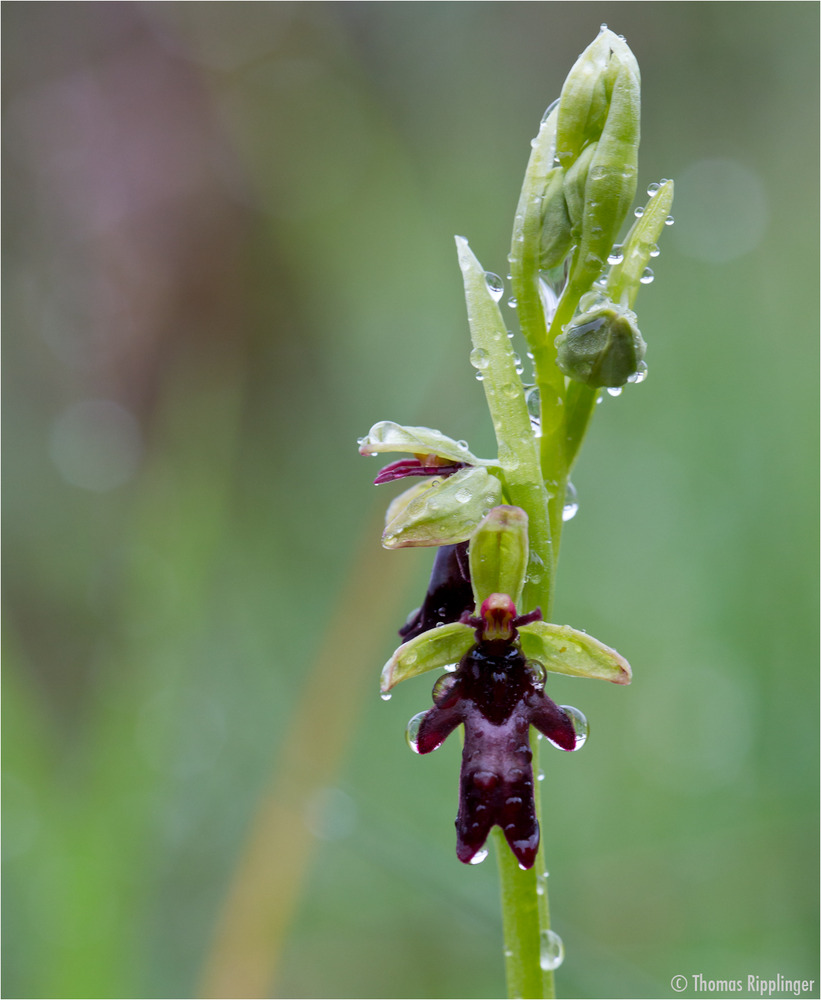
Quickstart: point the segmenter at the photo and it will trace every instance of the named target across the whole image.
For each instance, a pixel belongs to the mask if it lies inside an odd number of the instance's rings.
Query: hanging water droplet
[[[622,387],[608,387],[606,391],[612,397],[617,397],[621,395],[622,391]]]
[[[510,297],[507,301],[507,305],[512,309],[516,309],[518,304],[516,297]]]
[[[557,933],[549,929],[540,932],[540,967],[545,971],[551,971],[557,969],[562,963],[564,959],[564,944]]]
[[[611,265],[617,265],[623,262],[624,258],[623,247],[620,245],[614,245],[607,259],[607,263]]]
[[[487,368],[490,362],[488,351],[482,348],[474,348],[470,353],[469,358],[471,365],[477,369],[481,370]]]
[[[666,219],[665,220],[665,224],[666,226],[670,226],[674,224],[674,218],[672,215],[668,215]]]
[[[492,272],[485,272],[485,278],[487,286],[492,298],[497,302],[501,299],[504,291],[504,284],[501,278],[496,274]]]
[[[637,218],[641,218],[644,213],[644,209],[642,206],[638,206],[634,211],[634,216]]]
[[[537,774],[537,780],[540,781],[544,781],[545,779],[545,773],[543,770],[539,770]],[[540,739],[541,738],[541,734],[539,734]]]
[[[546,670],[538,661],[532,660],[527,662],[528,671],[532,682],[536,687],[541,688],[544,686],[546,679]]]
[[[434,702],[438,703],[441,699],[445,698],[457,682],[456,678],[450,673],[446,673],[439,677],[433,686],[432,695]]]
[[[551,113],[557,108],[560,102],[560,97],[551,102],[548,106],[542,116],[541,121],[542,124],[546,122]]]
[[[648,368],[646,362],[640,361],[637,366],[637,371],[628,378],[628,383],[635,384],[639,384],[647,379]]]
[[[535,437],[538,438],[541,436],[541,411],[540,392],[538,386],[534,385],[525,386],[525,399],[530,419],[531,426]],[[532,361],[532,355],[529,356]]]
[[[660,188],[660,183],[654,182],[648,186],[647,191],[647,195],[650,197],[654,197]]]
[[[484,380],[484,376],[481,372],[477,372],[475,375],[475,379],[480,382]]]
[[[392,696],[391,692],[382,692],[380,696],[382,700],[386,702],[390,700]]]
[[[564,503],[562,514],[563,521],[570,521],[576,514],[579,507],[576,489],[572,483],[568,482],[566,487]]]
[[[654,279],[654,273],[652,269],[647,266],[642,273],[640,277],[640,283],[645,284],[645,285],[651,283]]]
[[[470,859],[469,863],[472,865],[476,865],[481,863],[487,858],[488,854],[488,850],[483,848],[479,851]]]
[[[589,734],[589,724],[587,719],[583,713],[578,709],[572,706],[562,705],[561,708],[571,717],[576,734],[576,744],[573,750],[578,751],[585,743]]]
[[[413,716],[407,724],[405,734],[406,740],[411,750],[415,753],[419,753],[418,746],[418,735],[421,722],[426,713],[423,711]]]
[[[654,258],[658,257],[660,253],[660,249],[658,244],[653,244],[649,252],[650,258]]]
[[[443,670],[447,673],[451,673],[455,672],[458,668],[459,665],[457,661],[456,663],[453,663],[444,665]],[[446,623],[438,623],[443,625]]]

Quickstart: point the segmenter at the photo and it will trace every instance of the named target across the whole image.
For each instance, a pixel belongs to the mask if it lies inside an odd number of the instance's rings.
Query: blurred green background
[[[4,4],[5,270],[4,997],[194,997],[201,989],[219,920],[262,797],[274,811],[257,822],[269,912],[238,934],[270,962],[270,997],[499,997],[504,990],[495,868],[460,866],[454,852],[459,741],[429,758],[413,757],[402,738],[406,719],[429,704],[429,682],[410,682],[383,704],[377,678],[406,613],[421,601],[431,553],[380,551],[379,518],[393,487],[371,488],[376,465],[356,455],[356,439],[379,418],[432,425],[489,453],[492,433],[473,373],[453,234],[465,234],[485,267],[504,275],[510,227],[532,135],[575,59],[604,22],[627,38],[643,70],[641,188],[663,176],[676,178],[675,220],[637,304],[651,377],[600,406],[574,476],[581,510],[565,530],[555,616],[614,645],[633,662],[635,683],[625,690],[555,677],[550,695],[587,713],[592,734],[582,754],[547,754],[544,817],[554,923],[568,950],[557,980],[561,997],[669,997],[671,976],[817,978],[817,642],[818,6],[813,3],[27,3]]]

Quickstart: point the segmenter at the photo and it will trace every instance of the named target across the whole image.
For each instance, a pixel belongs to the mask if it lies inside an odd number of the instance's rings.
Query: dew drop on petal
[[[622,391],[622,387],[621,386],[617,387],[608,387],[606,391],[612,397],[617,397],[621,395]]]
[[[624,258],[623,247],[620,245],[614,245],[610,253],[607,258],[607,263],[611,265],[617,265],[623,262]]]
[[[492,298],[497,302],[501,299],[504,291],[504,284],[501,278],[496,274],[492,272],[485,272],[485,278],[487,286]]]
[[[469,863],[472,865],[477,865],[483,862],[487,857],[489,852],[486,848],[482,848],[470,859]]]
[[[459,488],[454,495],[456,501],[462,504],[468,503],[472,498],[472,491],[466,487]]]
[[[551,971],[557,969],[562,963],[564,959],[564,945],[558,934],[552,930],[548,929],[540,932],[540,967],[545,971]]]
[[[566,489],[562,517],[563,521],[570,521],[576,514],[579,507],[577,496],[577,492],[573,484],[568,481]]]
[[[538,661],[532,660],[527,662],[527,667],[533,684],[537,687],[543,687],[546,680],[546,670]]]
[[[654,197],[660,188],[660,183],[654,182],[648,186],[647,191],[647,195],[650,197]]]
[[[413,752],[419,753],[418,746],[418,735],[421,722],[427,712],[423,711],[413,716],[409,721],[406,727],[405,735],[408,745]]]
[[[587,719],[583,713],[578,709],[572,706],[562,705],[561,707],[571,718],[576,734],[576,744],[573,751],[578,751],[586,742],[589,732],[589,724]]]

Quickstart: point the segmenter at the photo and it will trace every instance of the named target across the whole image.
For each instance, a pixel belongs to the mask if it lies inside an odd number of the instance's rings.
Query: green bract
[[[622,260],[610,268],[606,285],[608,294],[616,302],[632,307],[650,258],[658,251],[657,243],[663,229],[668,220],[673,198],[674,185],[672,180],[664,180],[658,185],[651,186],[649,201],[629,231],[620,250]]]
[[[448,666],[457,663],[475,642],[474,631],[470,626],[459,623],[449,623],[427,631],[403,644],[395,651],[382,670],[381,679],[381,691],[386,692],[401,681],[427,671]]]
[[[502,488],[499,479],[482,467],[467,467],[446,478],[429,480],[410,488],[394,500],[388,509],[382,543],[388,549],[413,546],[440,546],[467,540],[486,513],[502,499]]]

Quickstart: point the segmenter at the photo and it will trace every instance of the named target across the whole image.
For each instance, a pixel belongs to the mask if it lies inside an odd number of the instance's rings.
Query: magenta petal
[[[382,468],[374,481],[375,486],[407,477],[439,476],[447,477],[465,467],[465,463],[424,465],[419,459],[400,459]]]

